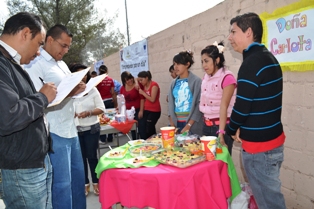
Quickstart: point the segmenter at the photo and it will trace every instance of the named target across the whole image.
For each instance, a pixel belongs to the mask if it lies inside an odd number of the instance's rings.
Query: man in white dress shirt
[[[84,169],[77,132],[74,122],[74,115],[75,115],[72,96],[81,92],[85,89],[85,85],[82,81],[59,105],[47,108],[46,112],[49,124],[50,132],[53,142],[53,147],[54,153],[50,154],[53,170],[52,201],[54,209],[82,209],[86,208],[85,188],[84,179]],[[40,89],[43,84],[42,79],[46,82],[52,82],[57,86],[66,75],[71,73],[66,64],[62,60],[63,56],[68,52],[72,41],[72,35],[64,25],[55,25],[47,31],[45,43],[40,52],[41,54],[33,61],[25,67],[35,85],[36,89]]]

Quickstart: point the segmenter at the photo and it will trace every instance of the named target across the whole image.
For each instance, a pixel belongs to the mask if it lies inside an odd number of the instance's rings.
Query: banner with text
[[[294,4],[278,9],[272,15],[264,13],[260,15],[263,22],[264,31],[263,42],[267,47],[275,56],[280,63],[283,71],[301,71],[314,70],[314,51],[313,47],[314,33],[314,5],[312,0],[308,0],[304,1],[298,2],[298,6]],[[312,5],[308,5],[309,2]]]
[[[97,73],[98,76],[99,72],[99,67],[104,64],[104,60],[99,60],[101,61],[97,61],[94,65],[94,71],[98,72]]]
[[[127,47],[123,48],[120,52],[120,69],[121,73],[125,71],[129,71],[134,77],[138,77],[137,76],[140,71],[148,71],[148,56],[147,43],[147,39],[143,40],[135,43]]]

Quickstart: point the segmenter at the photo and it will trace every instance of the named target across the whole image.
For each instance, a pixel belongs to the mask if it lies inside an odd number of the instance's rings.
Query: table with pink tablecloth
[[[149,206],[158,209],[227,209],[227,199],[232,195],[227,164],[220,160],[216,160],[210,162],[206,161],[183,169],[161,164],[155,167],[142,167],[134,169],[130,168],[124,169],[113,169],[105,170],[101,175],[99,180],[100,190],[99,200],[103,209],[107,209],[116,203],[120,202],[122,206],[142,208]]]

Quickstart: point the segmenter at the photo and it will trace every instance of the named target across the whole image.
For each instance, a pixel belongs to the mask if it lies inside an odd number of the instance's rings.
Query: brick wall
[[[153,80],[160,84],[161,90],[161,95],[160,100],[162,107],[162,115],[157,125],[159,127],[168,125],[167,114],[167,108],[166,97],[171,80],[168,69],[172,62],[173,56],[180,51],[186,49],[191,49],[194,53],[195,64],[191,68],[194,73],[202,78],[203,74],[200,59],[200,51],[207,45],[211,44],[215,41],[225,40],[226,49],[225,55],[227,67],[236,74],[242,61],[242,55],[234,52],[227,39],[229,28],[229,22],[232,17],[247,12],[254,12],[258,13],[267,12],[271,13],[278,8],[297,1],[295,0],[226,0],[213,8],[183,21],[147,38],[148,40],[149,64],[153,77]],[[287,136],[285,146],[285,159],[281,170],[282,190],[285,196],[287,207],[292,209],[314,209],[314,126],[314,71],[309,71],[305,72],[284,72],[283,112],[282,117],[285,132]],[[109,69],[109,74],[114,78],[120,80],[119,53],[117,53],[105,58],[105,62]],[[243,172],[240,157],[240,146],[235,143],[233,154],[233,159],[241,182],[245,181],[245,175]]]

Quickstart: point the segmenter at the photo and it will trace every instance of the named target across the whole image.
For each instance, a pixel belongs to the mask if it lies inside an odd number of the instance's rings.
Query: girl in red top
[[[121,80],[123,85],[120,90],[120,94],[123,94],[126,102],[126,109],[131,109],[133,105],[135,109],[135,115],[134,119],[138,121],[138,129],[141,138],[145,137],[145,129],[139,125],[140,124],[143,117],[144,109],[144,96],[140,95],[133,76],[130,72],[126,71],[124,71],[121,75]],[[132,135],[132,139],[135,140],[136,138],[136,131],[132,130],[134,131],[131,131]]]
[[[161,114],[161,108],[159,99],[160,95],[160,89],[157,83],[151,80],[152,78],[150,71],[143,71],[138,74],[138,81],[140,85],[139,93],[145,97],[144,109],[143,122],[143,126],[145,126],[146,134],[142,139],[146,139],[151,136],[155,134],[156,134],[156,130],[155,126]]]
[[[97,86],[97,88],[101,96],[103,101],[106,108],[106,109],[113,108],[114,108],[114,99],[116,98],[114,90],[114,84],[113,79],[108,76],[105,79],[100,82]],[[101,65],[99,68],[99,75],[106,74],[108,74],[108,69],[105,65]],[[100,137],[100,141],[104,143],[106,142],[106,135],[101,135]],[[112,142],[113,138],[113,136],[112,134],[108,134],[108,137],[107,142]]]

